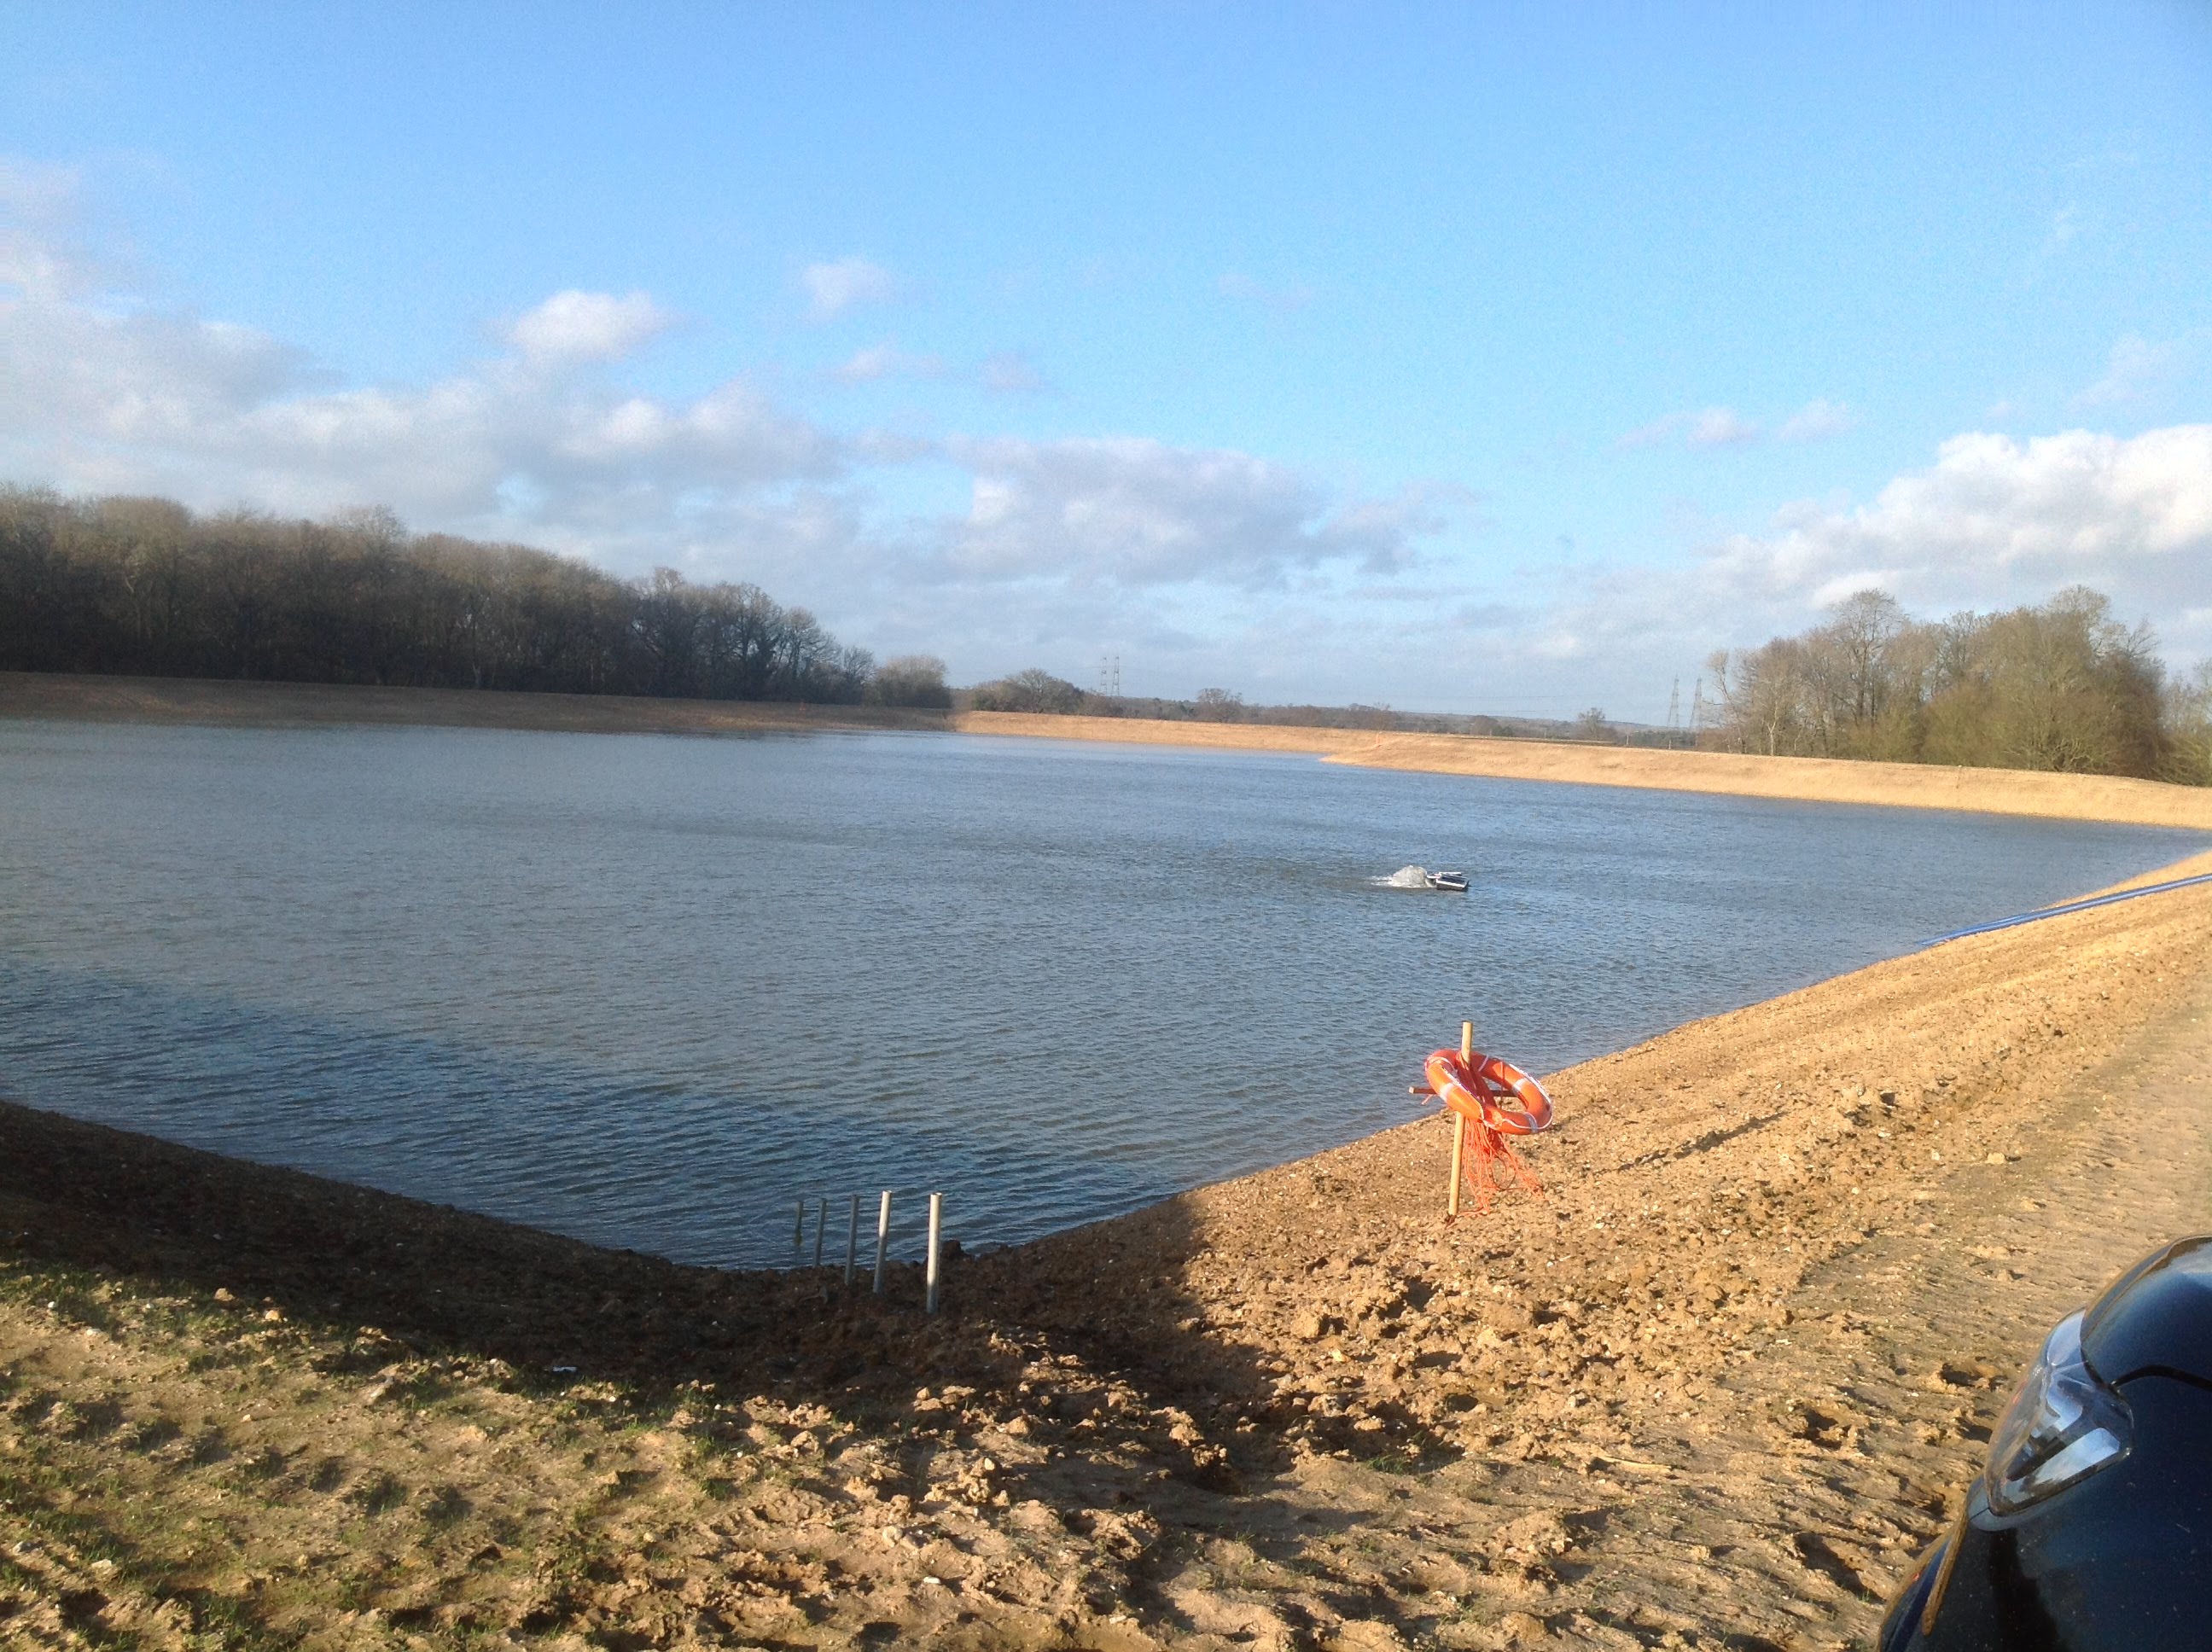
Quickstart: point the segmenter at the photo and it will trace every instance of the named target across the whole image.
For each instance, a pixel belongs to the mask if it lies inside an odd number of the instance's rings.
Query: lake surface
[[[918,734],[702,738],[414,729],[245,731],[0,722],[0,1091],[38,1106],[695,1262],[788,1263],[794,1199],[830,1194],[841,1253],[846,1195],[901,1187],[901,1254],[913,1255],[921,1188],[945,1191],[948,1229],[970,1245],[1018,1240],[1351,1139],[1407,1118],[1421,1057],[1473,1018],[1482,1045],[1540,1072],[1908,949],[1928,936],[2075,895],[2202,847],[2194,833],[1363,771],[1294,757]],[[1376,888],[1406,862],[1470,872],[1467,896]]]

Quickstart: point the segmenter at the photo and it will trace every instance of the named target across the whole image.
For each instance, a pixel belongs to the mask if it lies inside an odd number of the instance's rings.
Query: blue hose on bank
[[[2083,911],[2138,897],[2212,882],[2211,872],[2109,894],[2014,916],[1955,931],[1920,943],[1923,948],[1945,942],[2002,930],[2039,920]]]

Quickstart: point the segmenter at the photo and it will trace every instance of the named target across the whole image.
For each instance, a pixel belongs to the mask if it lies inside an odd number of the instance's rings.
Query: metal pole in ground
[[[860,1196],[857,1193],[851,1195],[848,1247],[844,1266],[842,1284],[848,1288],[852,1284],[856,1265],[860,1203]]]
[[[805,1209],[805,1201],[802,1196],[797,1200],[793,1245],[793,1267],[797,1267],[802,1251]]]
[[[818,1270],[823,1265],[826,1225],[827,1200],[825,1195],[817,1200],[817,1218],[813,1251],[813,1266]]]
[[[942,1193],[932,1193],[929,1197],[927,1245],[926,1272],[926,1312],[933,1315],[939,1309],[940,1290],[940,1252]]]
[[[881,1192],[874,1261],[872,1287],[874,1294],[880,1296],[884,1293],[888,1243],[892,1202],[892,1192],[887,1189]]]

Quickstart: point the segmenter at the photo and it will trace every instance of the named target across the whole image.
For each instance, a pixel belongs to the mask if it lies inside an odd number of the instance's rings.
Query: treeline
[[[1031,668],[954,693],[955,702],[963,709],[1169,720],[1243,723],[1258,726],[1334,728],[1374,732],[1468,734],[1502,738],[1577,738],[1578,725],[1540,719],[1505,720],[1488,715],[1405,712],[1384,706],[1355,702],[1346,706],[1248,703],[1238,692],[1207,687],[1188,699],[1099,694],[1038,668]]]
[[[752,584],[694,585],[670,568],[625,580],[571,557],[439,534],[410,535],[388,511],[354,511],[326,522],[283,519],[251,511],[198,515],[168,500],[125,496],[74,501],[45,491],[0,488],[0,669],[733,699],[949,706],[943,663],[917,655],[878,665],[866,650],[842,645],[805,609],[783,606]]]
[[[2041,605],[1916,623],[1889,594],[1870,589],[1837,605],[1829,623],[1745,651],[1716,654],[1709,664],[1719,688],[1720,723],[1704,742],[1743,751],[2116,774],[2212,784],[2212,671],[2179,680],[2166,673],[2148,626],[2124,627],[2100,592],[2073,586]]]

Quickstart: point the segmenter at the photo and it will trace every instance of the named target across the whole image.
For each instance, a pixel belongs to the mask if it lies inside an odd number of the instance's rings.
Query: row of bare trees
[[[2212,675],[2170,681],[2148,627],[2122,625],[2102,594],[2077,586],[2039,605],[1988,614],[1965,612],[1936,623],[1914,622],[1889,594],[1869,589],[1837,605],[1827,624],[1748,650],[1718,653],[1711,660],[1722,708],[1719,743],[1745,751],[2119,774],[2212,783]]]
[[[781,605],[752,584],[694,585],[670,568],[627,580],[574,560],[517,545],[408,533],[388,511],[355,511],[325,522],[289,520],[244,511],[199,517],[168,500],[126,496],[74,501],[45,491],[0,489],[0,669],[856,703],[948,705],[942,662],[915,656],[878,665],[866,650],[842,646],[805,610]]]

